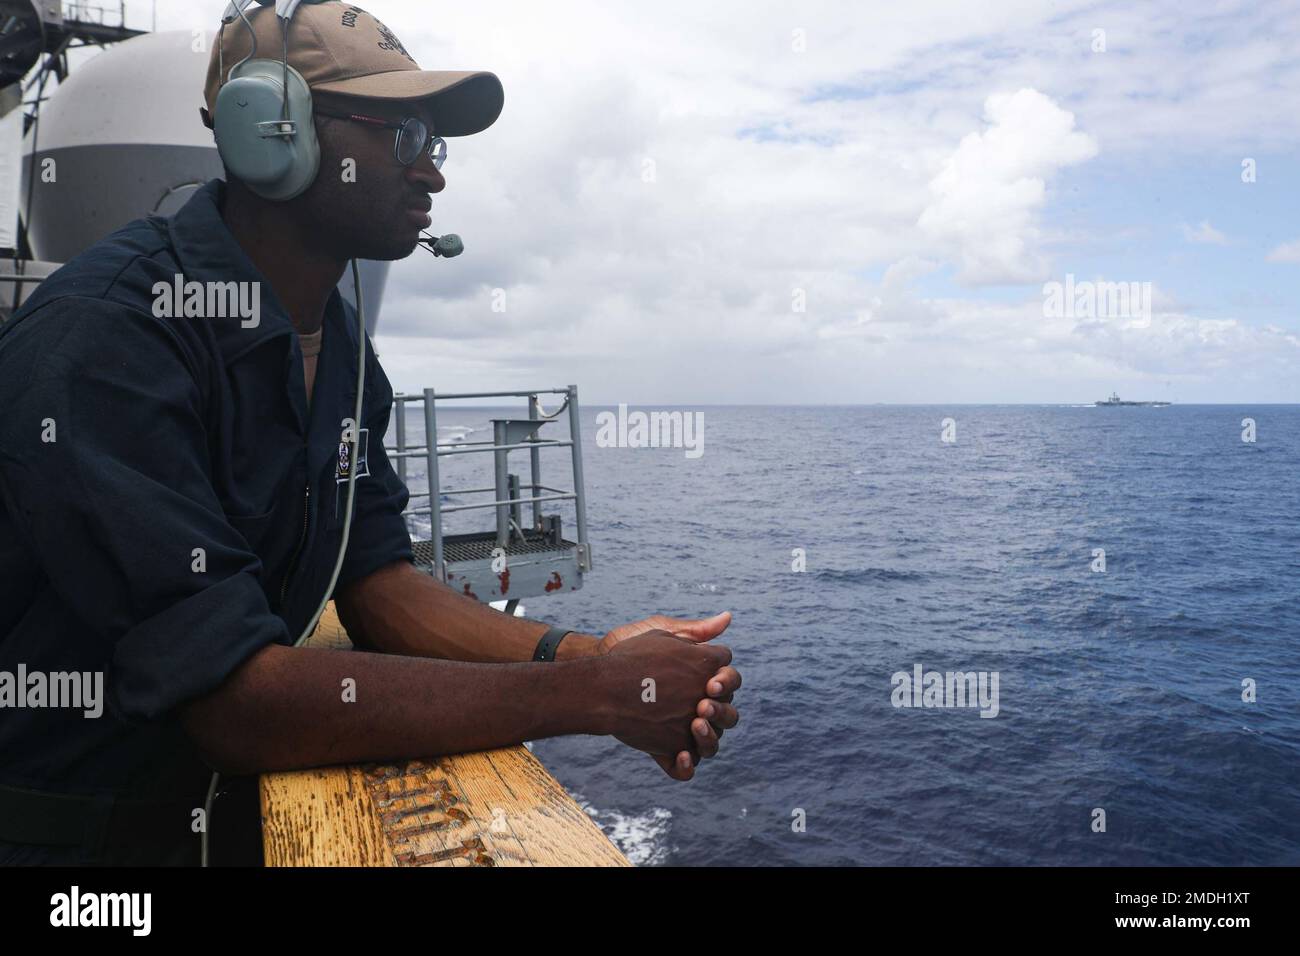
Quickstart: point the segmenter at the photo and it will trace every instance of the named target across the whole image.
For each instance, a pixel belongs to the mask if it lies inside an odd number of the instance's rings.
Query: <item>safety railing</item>
[[[542,504],[572,500],[576,525],[575,550],[579,572],[591,570],[591,553],[588,535],[577,386],[571,385],[564,388],[440,394],[430,387],[419,393],[394,395],[396,444],[385,447],[402,481],[407,483],[409,461],[421,459],[425,462],[428,490],[411,493],[411,503],[403,515],[428,515],[431,529],[432,573],[441,580],[447,580],[447,537],[444,532],[444,516],[458,512],[492,509],[495,513],[495,546],[508,551],[514,542],[528,543],[521,519],[523,506],[531,506],[533,532],[541,532],[546,524]],[[488,441],[438,442],[438,402],[505,398],[527,399],[527,417],[492,419],[493,437]],[[486,487],[443,489],[439,460],[453,456],[492,453],[494,484]],[[544,483],[541,472],[541,451],[548,448],[569,448],[571,459],[572,489],[558,488]],[[407,424],[411,406],[423,406],[424,444],[412,445],[407,442]],[[567,411],[570,437],[566,440],[540,438],[537,431]],[[526,450],[529,455],[529,480],[525,483],[509,471],[508,454]],[[543,395],[564,395],[564,405],[553,413],[543,414],[538,397]],[[442,504],[443,495],[469,496],[488,495],[488,500],[457,504]],[[414,503],[423,498],[427,504]]]
[[[96,3],[78,2],[78,0],[62,0],[62,15],[65,22],[73,21],[104,26],[125,26],[126,10],[125,0],[120,0],[116,3],[110,3],[105,0]]]

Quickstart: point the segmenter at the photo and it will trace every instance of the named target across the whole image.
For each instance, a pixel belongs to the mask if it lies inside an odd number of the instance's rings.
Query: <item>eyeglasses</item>
[[[397,130],[394,149],[395,159],[403,166],[413,165],[423,152],[427,152],[437,169],[441,169],[447,154],[446,141],[441,137],[435,136],[421,119],[414,117],[409,117],[400,123],[393,123],[383,119],[352,113],[346,114],[330,112],[317,108],[313,111],[318,115],[366,124],[377,127]]]

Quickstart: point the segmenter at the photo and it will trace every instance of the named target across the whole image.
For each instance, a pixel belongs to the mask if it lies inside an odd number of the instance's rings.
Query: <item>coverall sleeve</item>
[[[49,303],[21,320],[0,348],[0,494],[55,592],[93,636],[112,645],[110,669],[105,678],[109,706],[126,722],[149,721],[214,688],[256,651],[270,643],[292,643],[285,623],[271,612],[258,578],[262,563],[225,514],[211,480],[208,445],[194,358],[171,329],[152,316],[123,305],[93,298],[67,297]]]

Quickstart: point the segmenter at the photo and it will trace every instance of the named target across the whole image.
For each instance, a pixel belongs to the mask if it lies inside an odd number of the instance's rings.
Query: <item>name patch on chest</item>
[[[347,442],[340,441],[338,448],[338,453],[336,461],[336,483],[346,483],[349,479],[349,470],[351,463],[351,451]],[[368,461],[368,428],[363,428],[358,431],[357,472],[357,478],[369,476]]]

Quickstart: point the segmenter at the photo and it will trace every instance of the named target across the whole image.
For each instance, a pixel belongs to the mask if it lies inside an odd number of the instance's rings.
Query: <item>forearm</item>
[[[540,665],[495,666],[389,655],[272,645],[258,652],[213,693],[184,707],[183,725],[207,760],[222,773],[248,773],[475,751],[563,734],[612,732],[610,709],[600,690],[607,661],[597,658]]]
[[[335,599],[341,622],[357,645],[386,653],[467,662],[496,663],[530,661],[547,624],[506,615],[473,598],[458,593],[407,562],[397,562],[348,585]],[[571,660],[596,654],[596,637],[572,632],[559,645],[557,661]]]

